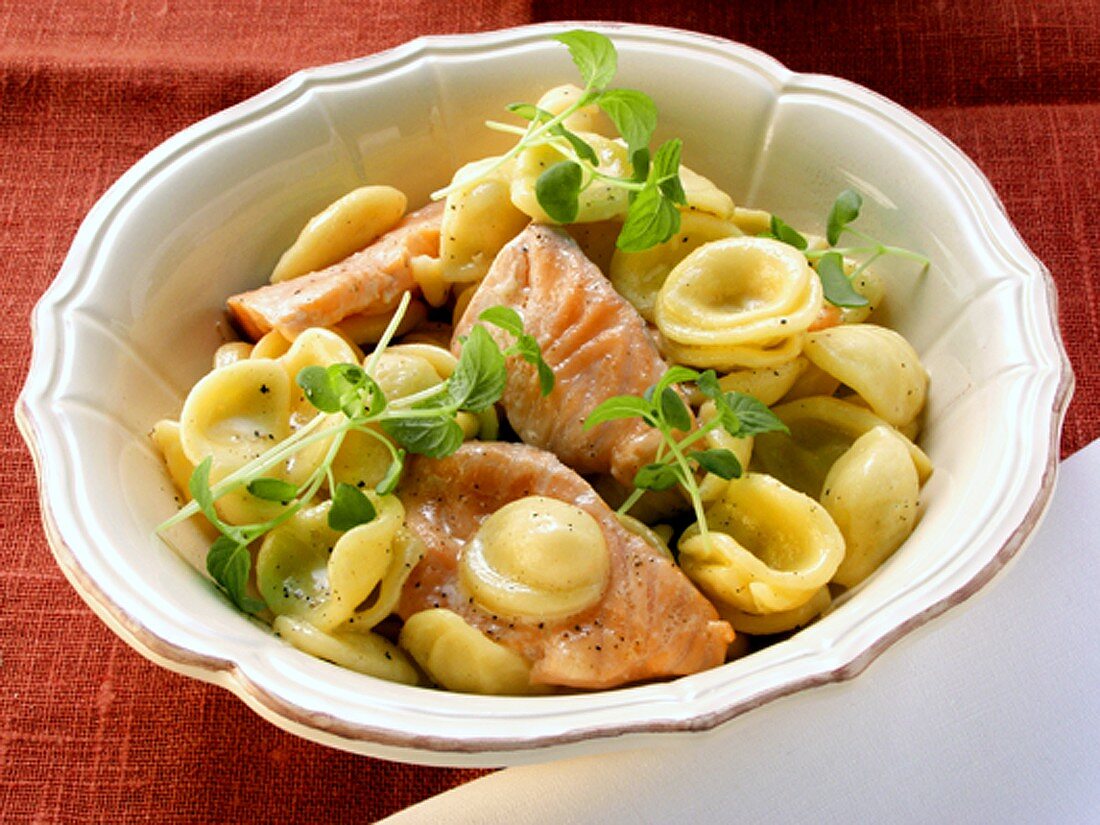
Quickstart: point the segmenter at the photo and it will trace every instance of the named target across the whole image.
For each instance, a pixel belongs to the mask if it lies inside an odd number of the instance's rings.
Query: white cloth
[[[573,823],[861,823],[1100,823],[1100,440],[1064,462],[1051,509],[1034,539],[1009,567],[976,596],[899,641],[855,680],[802,692],[743,715],[712,733],[633,751],[503,770],[418,804],[386,820],[393,825],[464,823],[546,825]]]

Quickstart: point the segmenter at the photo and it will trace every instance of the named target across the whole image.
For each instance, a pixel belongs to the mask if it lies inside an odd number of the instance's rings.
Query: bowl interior
[[[630,29],[611,31],[620,53],[619,85],[647,90],[661,111],[659,137],[683,137],[685,164],[711,178],[740,204],[773,210],[795,225],[819,233],[834,196],[848,186],[865,195],[863,231],[931,256],[931,270],[889,258],[878,267],[888,279],[888,322],[913,342],[933,378],[923,444],[937,467],[923,494],[925,513],[913,537],[874,576],[824,619],[786,642],[716,670],[672,682],[584,696],[500,700],[442,694],[379,682],[303,656],[242,615],[182,559],[201,567],[204,548],[197,534],[175,533],[182,558],[152,536],[152,528],[176,509],[173,491],[147,433],[157,419],[177,416],[187,388],[208,370],[212,353],[228,332],[222,311],[227,295],[259,285],[308,217],[348,190],[364,183],[391,183],[420,205],[461,164],[509,145],[482,125],[486,118],[504,119],[503,105],[577,78],[565,50],[536,28],[496,38],[447,38],[415,44],[378,59],[329,67],[301,75],[170,140],[128,173],[91,214],[59,279],[39,312],[35,367],[42,374],[41,411],[31,410],[42,451],[40,469],[60,538],[126,621],[172,646],[233,662],[247,683],[310,715],[414,736],[425,747],[460,748],[454,741],[579,738],[607,723],[673,727],[836,669],[975,576],[990,560],[1036,497],[1036,472],[1048,464],[1052,400],[1058,392],[1061,364],[1053,362],[1047,285],[980,178],[944,140],[898,108],[836,80],[792,75],[758,53],[699,37]]]

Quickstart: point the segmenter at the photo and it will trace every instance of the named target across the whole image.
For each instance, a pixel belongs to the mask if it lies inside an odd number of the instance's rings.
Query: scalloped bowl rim
[[[601,23],[551,23],[474,34],[421,37],[390,50],[354,60],[299,71],[269,89],[181,131],[148,153],[116,181],[92,208],[82,224],[56,278],[37,304],[31,319],[35,350],[27,380],[16,406],[16,420],[34,460],[47,539],[60,568],[87,603],[126,642],[161,666],[228,688],[264,717],[292,732],[335,747],[404,761],[456,765],[490,765],[535,761],[585,749],[618,747],[626,734],[708,730],[770,700],[810,687],[854,677],[900,637],[975,593],[999,571],[1026,542],[1048,505],[1055,481],[1060,429],[1074,381],[1057,328],[1057,299],[1051,274],[1025,245],[986,178],[960,150],[929,125],[896,104],[856,84],[827,76],[793,73],[763,52],[713,36],[660,27]],[[846,644],[843,636],[802,656],[798,672],[753,693],[703,701],[686,686],[699,676],[599,693],[541,699],[449,696],[440,714],[468,718],[479,732],[466,736],[434,736],[382,724],[366,724],[291,701],[267,673],[252,673],[248,663],[199,646],[185,647],[165,639],[115,601],[110,582],[95,580],[80,562],[89,541],[79,529],[78,505],[49,494],[62,486],[66,459],[45,429],[63,425],[48,404],[60,358],[52,360],[54,337],[71,299],[87,284],[90,265],[127,199],[151,185],[158,172],[217,137],[246,127],[264,114],[290,106],[313,87],[383,76],[419,59],[458,52],[476,54],[545,38],[547,33],[581,25],[653,45],[716,49],[724,57],[749,65],[775,83],[777,97],[792,89],[839,97],[891,122],[936,156],[943,174],[953,177],[970,198],[969,208],[985,222],[984,244],[1001,245],[1001,254],[1023,273],[1043,279],[1050,327],[1043,364],[1058,377],[1046,418],[1032,423],[1046,434],[1045,453],[1031,458],[1035,474],[1031,504],[999,533],[994,551],[979,571],[931,598],[918,586],[902,594],[910,604],[905,620],[874,633],[872,638]],[[426,710],[416,705],[424,690],[401,688],[385,699],[414,714]],[[540,721],[550,726],[536,734],[516,735],[517,723]]]

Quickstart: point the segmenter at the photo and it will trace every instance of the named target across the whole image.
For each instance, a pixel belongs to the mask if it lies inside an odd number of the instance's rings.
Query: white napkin
[[[1010,567],[975,597],[899,641],[855,680],[802,692],[759,708],[705,735],[633,751],[503,770],[418,804],[385,821],[394,825],[465,823],[562,825],[566,823],[828,823],[893,822],[1100,823],[1100,440],[1064,462],[1051,509],[1032,542]]]

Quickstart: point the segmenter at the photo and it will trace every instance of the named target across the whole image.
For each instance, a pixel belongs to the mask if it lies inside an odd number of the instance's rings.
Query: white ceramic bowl
[[[205,370],[221,337],[225,296],[260,283],[307,217],[336,197],[361,183],[393,183],[419,203],[461,163],[499,148],[501,139],[480,125],[509,101],[534,98],[544,87],[576,79],[566,50],[547,38],[557,24],[465,36],[427,37],[370,58],[306,71],[167,140],[128,171],[90,211],[54,283],[34,311],[34,359],[17,411],[20,425],[36,459],[47,535],[61,568],[88,603],[126,642],[165,667],[225,686],[275,724],[316,741],[385,758],[437,764],[497,765],[633,744],[646,734],[707,730],[774,697],[857,674],[897,637],[977,591],[1022,545],[1045,509],[1054,482],[1060,425],[1073,381],[1057,332],[1053,281],[1014,231],[987,180],[955,146],[912,114],[863,88],[833,78],[794,74],[758,51],[711,37],[650,27],[600,25],[619,47],[619,85],[648,90],[662,113],[659,137],[682,136],[685,162],[729,191],[738,203],[773,209],[795,225],[819,228],[836,192],[851,185],[865,194],[864,230],[929,255],[934,266],[922,276],[906,263],[888,261],[890,320],[918,349],[933,378],[924,444],[937,468],[923,495],[928,507],[914,535],[883,568],[826,618],[778,645],[717,669],[672,681],[584,695],[511,699],[458,695],[382,682],[301,654],[234,609],[218,591],[151,533],[175,508],[171,487],[147,435],[154,420],[177,414],[186,390]]]

